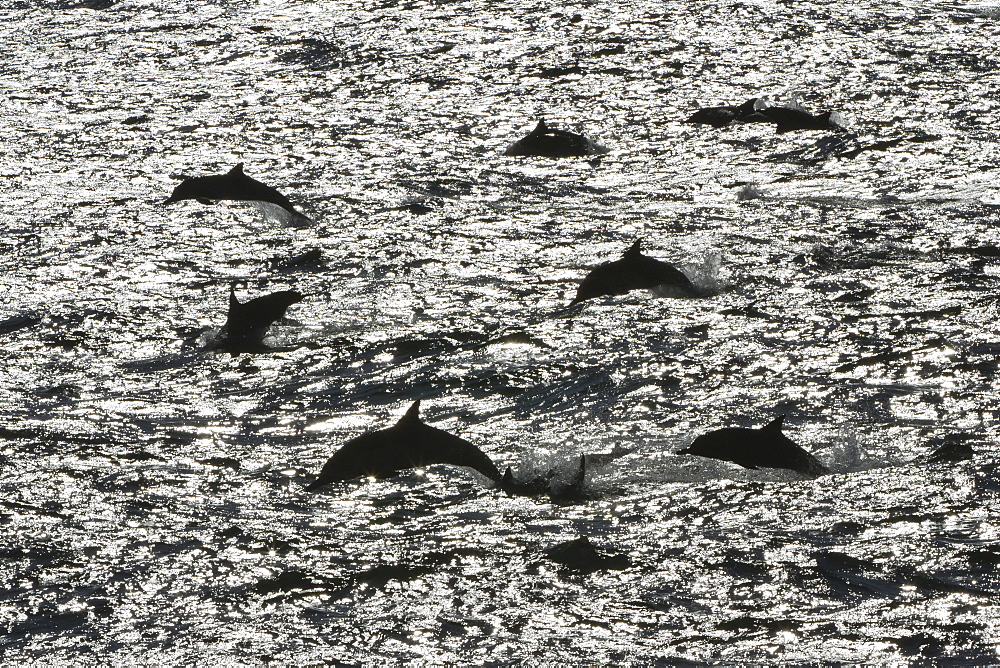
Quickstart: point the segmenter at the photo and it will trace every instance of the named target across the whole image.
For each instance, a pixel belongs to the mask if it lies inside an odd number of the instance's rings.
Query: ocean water
[[[1000,7],[990,3],[652,2],[167,2],[4,2],[0,113],[0,296],[0,510],[4,539],[0,547],[0,659],[4,664],[642,663],[997,663],[1000,634],[997,325],[1000,276]],[[303,491],[329,456],[353,436],[392,424],[419,398],[428,424],[459,434],[523,478],[552,471],[560,484],[571,479],[581,455],[593,456],[580,498],[506,496],[470,470],[442,467]],[[701,433],[728,426],[757,427],[784,414],[786,434],[831,468],[818,479],[675,454]],[[680,299],[638,291],[565,310],[587,270],[619,255],[638,238],[647,253],[685,270],[706,296]],[[762,96],[842,113],[850,132],[776,133],[759,123],[719,130],[682,123],[696,108]],[[230,356],[208,345],[224,320],[230,285],[244,298],[292,288],[307,295],[270,334],[274,353]],[[223,173],[242,161],[248,174],[281,190],[314,221],[303,225],[248,203],[162,203],[182,177]],[[599,160],[510,158],[501,153],[539,120],[590,136],[612,150]],[[606,559],[561,563],[557,548],[582,536]],[[970,446],[972,457],[940,462],[929,456],[942,446]]]

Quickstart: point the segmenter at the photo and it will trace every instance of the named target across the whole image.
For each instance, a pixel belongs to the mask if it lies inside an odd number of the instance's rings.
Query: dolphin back
[[[232,350],[255,349],[262,346],[263,339],[271,325],[284,316],[289,306],[302,300],[303,295],[296,291],[288,290],[265,295],[242,303],[236,298],[234,290],[230,292],[229,305],[226,323],[223,329],[224,334],[218,346]]]
[[[583,280],[578,288],[577,294],[570,305],[595,297],[623,295],[633,290],[642,289],[652,289],[660,287],[675,287],[692,296],[697,294],[697,289],[685,274],[670,264],[642,254],[637,240],[619,260],[604,263],[593,269]]]
[[[227,320],[227,327],[240,332],[265,329],[278,320],[284,317],[289,306],[302,300],[303,295],[296,291],[288,290],[273,293],[255,298],[240,304],[232,295]]]
[[[542,119],[528,135],[510,145],[503,155],[508,156],[532,156],[558,158],[607,154],[610,150],[582,135],[549,127]]]
[[[474,445],[466,440],[425,424],[414,416],[406,416],[395,426],[363,435],[348,442],[327,461],[316,480],[305,489],[312,490],[332,482],[343,481],[365,476],[386,477],[404,470],[440,464],[446,464],[471,468],[498,483],[503,479],[493,461]]]

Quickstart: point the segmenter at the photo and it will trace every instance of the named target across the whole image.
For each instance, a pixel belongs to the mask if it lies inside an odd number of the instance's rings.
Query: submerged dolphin
[[[588,138],[578,134],[548,127],[544,120],[540,120],[535,128],[526,136],[510,145],[503,155],[508,156],[536,156],[554,158],[599,155],[608,153],[609,149],[594,142]]]
[[[700,109],[686,119],[685,123],[708,125],[719,128],[738,123],[770,123],[776,125],[776,132],[780,134],[798,130],[846,130],[842,116],[837,112],[831,111],[813,115],[796,98],[786,103],[772,106],[764,98],[753,98],[738,106],[728,105]]]
[[[756,469],[760,467],[789,469],[804,475],[817,476],[828,473],[827,468],[808,452],[784,436],[781,430],[785,416],[779,416],[761,429],[734,428],[725,428],[699,436],[688,448],[681,450],[676,454],[689,454],[728,461],[749,469]]]
[[[560,543],[544,551],[545,557],[549,560],[559,564],[568,570],[584,573],[591,573],[601,570],[623,570],[631,567],[631,561],[628,556],[623,554],[606,555],[600,554],[586,536],[581,536],[576,539]]]
[[[215,200],[254,201],[271,203],[280,207],[292,215],[305,220],[310,220],[295,208],[287,198],[275,189],[246,175],[243,170],[243,163],[239,163],[225,174],[188,178],[176,186],[172,194],[163,204],[167,204],[187,199],[194,199],[204,204],[211,204]]]
[[[385,477],[403,470],[438,464],[447,464],[472,468],[497,483],[503,479],[491,459],[470,442],[426,424],[419,419],[419,399],[394,426],[364,434],[349,441],[330,457],[314,482],[305,488],[311,491],[328,484],[364,476]]]
[[[547,494],[551,501],[577,501],[585,498],[585,487],[587,468],[587,455],[580,455],[578,465],[570,479],[559,484],[557,480],[559,471],[551,469],[544,474],[525,480],[520,480],[515,477],[511,468],[507,468],[498,486],[503,491],[509,495],[536,496]]]
[[[641,251],[641,240],[636,240],[619,260],[603,263],[591,271],[582,281],[575,297],[568,306],[596,297],[622,295],[637,289],[651,289],[662,286],[675,287],[692,296],[697,295],[697,290],[685,274],[668,263],[643,255]]]
[[[302,300],[304,295],[294,290],[281,291],[258,297],[241,304],[235,294],[235,287],[231,286],[227,319],[220,338],[216,346],[233,352],[251,352],[265,349],[262,342],[271,324],[284,317],[289,306]]]
[[[703,108],[696,111],[683,122],[690,124],[708,125],[718,129],[739,122],[763,122],[767,120],[756,113],[760,98],[753,98],[740,105],[726,105]]]

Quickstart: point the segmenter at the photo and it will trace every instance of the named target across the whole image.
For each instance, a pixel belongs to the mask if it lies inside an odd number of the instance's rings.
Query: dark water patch
[[[25,314],[16,315],[1,321],[0,322],[0,335],[12,333],[24,329],[33,327],[42,321],[42,315],[35,313],[23,313]]]
[[[849,600],[855,600],[871,597],[894,598],[899,596],[905,583],[901,579],[886,571],[877,564],[836,551],[827,551],[813,554],[816,564],[815,571],[822,578],[835,594]]]
[[[368,585],[376,589],[383,589],[391,581],[400,581],[405,582],[415,580],[434,573],[436,570],[434,566],[398,563],[394,564],[381,564],[365,570],[357,572],[354,577],[357,581]]]
[[[15,501],[1,501],[0,506],[19,514],[33,514],[61,518],[66,518],[70,516],[66,513],[60,512],[63,506],[58,502],[53,501],[45,502],[44,505],[38,505],[23,503]]]
[[[263,597],[264,601],[268,603],[289,602],[319,596],[335,600],[349,594],[349,582],[344,578],[331,578],[296,569],[288,569],[269,577],[259,579],[246,593]]]
[[[242,467],[242,462],[238,459],[231,457],[209,457],[211,458],[199,459],[197,462],[204,465],[218,468],[227,468],[239,471]]]
[[[165,462],[166,460],[158,455],[145,451],[135,451],[133,452],[127,452],[117,457],[121,460],[129,462],[148,462],[150,461]]]

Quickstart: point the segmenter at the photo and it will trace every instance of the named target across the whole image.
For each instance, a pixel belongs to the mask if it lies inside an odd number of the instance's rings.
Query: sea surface
[[[726,2],[226,1],[4,0],[0,6],[0,413],[0,664],[253,664],[904,663],[979,664],[1000,662],[1000,445],[1000,309],[1000,6],[995,2]],[[572,479],[581,455],[590,455],[583,492],[567,499],[505,495],[476,473],[448,466],[303,491],[333,451],[358,434],[391,425],[419,398],[426,423],[466,438],[522,479],[552,473],[555,488]],[[762,426],[781,414],[787,436],[817,456],[832,472],[815,479],[674,453],[714,428]],[[705,296],[683,299],[640,291],[566,308],[584,274],[619,255],[638,238],[646,253],[686,271]],[[716,130],[682,123],[695,109],[762,96],[842,113],[849,132],[776,132],[762,123]],[[306,295],[271,332],[272,353],[233,355],[213,349],[232,285],[241,300],[289,288]],[[236,164],[289,197],[313,222],[305,225],[249,203],[162,203],[184,177],[223,173]],[[503,151],[542,119],[611,148],[600,160],[504,158]],[[585,536],[600,558],[558,560],[561,545]]]

